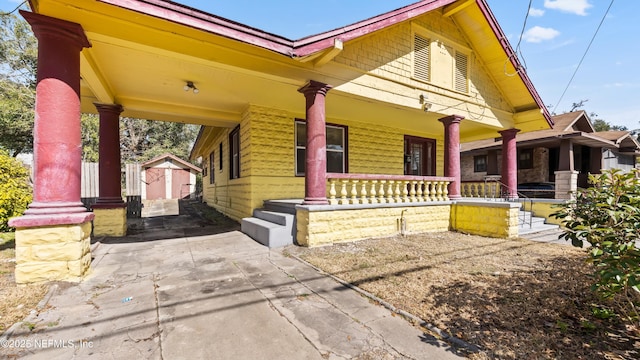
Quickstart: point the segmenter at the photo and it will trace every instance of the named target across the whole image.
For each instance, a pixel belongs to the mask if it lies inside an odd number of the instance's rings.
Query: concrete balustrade
[[[465,198],[500,198],[502,193],[502,187],[500,183],[496,182],[461,182],[461,196]]]
[[[352,174],[330,173],[327,177],[329,188],[329,204],[334,205],[367,204],[383,204],[429,202],[438,201],[448,201],[448,185],[455,180],[450,177],[433,177],[367,174]]]

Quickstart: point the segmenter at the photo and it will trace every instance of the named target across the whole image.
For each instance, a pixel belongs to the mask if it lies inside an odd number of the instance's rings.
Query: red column
[[[82,150],[80,128],[80,53],[84,47],[91,47],[81,25],[29,12],[21,11],[22,16],[29,22],[38,41],[38,63],[34,129],[34,190],[33,201],[23,217],[14,219],[11,226],[20,227],[82,223],[92,219],[93,215],[86,210],[80,201],[81,191],[81,160]]]
[[[125,202],[122,200],[121,187],[121,160],[119,130],[119,116],[123,109],[121,105],[113,104],[100,104],[96,103],[95,105],[99,113],[100,118],[99,133],[99,196],[92,208],[120,208],[126,206]]]
[[[502,137],[502,164],[501,181],[506,188],[503,194],[509,198],[518,199],[517,190],[517,157],[516,134],[521,130],[517,129],[509,129],[507,130],[499,131]]]
[[[330,85],[311,80],[298,91],[304,94],[306,101],[307,137],[306,156],[305,183],[305,198],[303,204],[310,205],[321,205],[328,204],[326,196],[326,150],[325,101],[326,93],[331,89]]]
[[[453,177],[454,181],[448,186],[448,197],[451,199],[461,198],[460,184],[461,180],[460,157],[460,135],[459,126],[464,117],[457,115],[451,115],[438,120],[444,124],[444,177]]]

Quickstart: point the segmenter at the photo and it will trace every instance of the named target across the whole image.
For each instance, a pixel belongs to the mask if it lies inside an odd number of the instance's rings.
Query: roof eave
[[[322,33],[303,38],[299,40],[294,41],[294,46],[292,54],[297,57],[303,57],[333,47],[336,39],[345,42],[374,32],[399,23],[419,16],[452,3],[457,0],[433,0],[431,1],[421,1],[356,23]]]
[[[496,37],[499,41],[509,59],[523,82],[538,106],[542,110],[542,114],[549,125],[552,128],[554,123],[548,110],[527,74],[525,69],[520,62],[515,52],[512,48],[507,38],[498,23],[485,0],[477,0],[477,4],[490,26]]]

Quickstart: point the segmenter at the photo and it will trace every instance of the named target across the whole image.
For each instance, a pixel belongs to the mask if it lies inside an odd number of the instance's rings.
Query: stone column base
[[[95,216],[93,223],[93,236],[104,236],[121,237],[126,236],[127,228],[127,208],[123,207],[107,209],[101,209],[94,207],[93,212]]]
[[[16,228],[15,240],[16,244],[16,260],[15,277],[16,283],[29,283],[49,281],[67,281],[78,282],[89,272],[91,260],[90,248],[91,230],[91,220],[80,224],[43,226],[23,228]]]
[[[569,200],[574,198],[574,195],[577,190],[577,184],[579,171],[555,171],[555,199],[560,199]]]

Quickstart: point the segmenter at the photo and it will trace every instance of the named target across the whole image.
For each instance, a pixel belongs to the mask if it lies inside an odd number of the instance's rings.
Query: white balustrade
[[[465,182],[461,183],[461,196],[469,198],[500,198],[501,191],[501,187],[500,183],[493,181],[486,182]]]
[[[442,177],[430,177],[383,175],[361,174],[339,174],[331,173],[327,175],[329,187],[328,201],[333,205],[366,204],[407,203],[442,201],[448,201],[448,186],[454,178]],[[462,185],[463,196],[470,191],[467,185]]]

